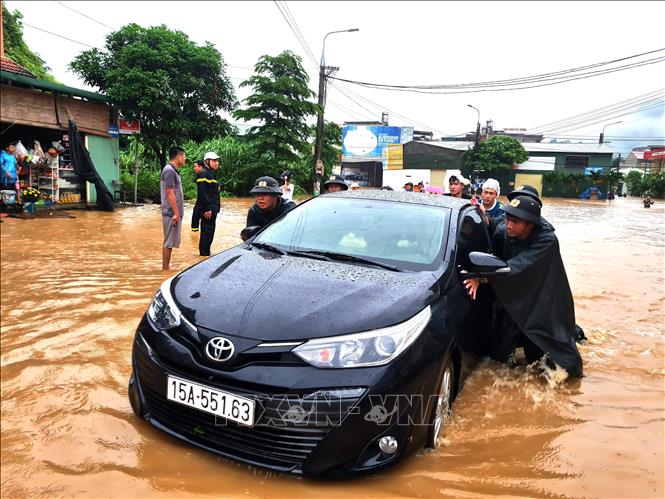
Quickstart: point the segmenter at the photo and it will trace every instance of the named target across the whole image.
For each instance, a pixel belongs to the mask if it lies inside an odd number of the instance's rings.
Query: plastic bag
[[[34,142],[34,146],[33,146],[36,153],[41,159],[45,158],[45,154],[43,150],[39,141],[35,140]]]
[[[18,158],[20,157],[24,157],[28,155],[28,152],[24,145],[22,144],[20,140],[16,143],[14,156]]]
[[[65,152],[65,148],[61,145],[60,141],[52,141],[52,145],[56,150],[59,154],[61,154]]]

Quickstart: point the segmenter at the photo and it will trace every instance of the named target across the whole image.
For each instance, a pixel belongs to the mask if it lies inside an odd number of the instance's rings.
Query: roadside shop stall
[[[108,207],[108,198],[113,190],[113,182],[119,180],[119,149],[118,138],[109,134],[109,124],[116,119],[115,112],[103,95],[45,81],[8,71],[5,64],[0,72],[0,130],[3,150],[10,143],[15,143],[18,182],[22,193],[27,194],[26,207],[34,209],[34,205],[80,205],[101,204],[99,198],[104,198],[104,205]],[[89,158],[96,168],[100,182],[91,181],[75,164],[72,148],[72,139],[69,126],[70,119],[74,122],[80,139],[80,145],[89,151]],[[4,202],[9,200],[9,193],[3,193]],[[35,190],[39,191],[36,199],[32,195]]]

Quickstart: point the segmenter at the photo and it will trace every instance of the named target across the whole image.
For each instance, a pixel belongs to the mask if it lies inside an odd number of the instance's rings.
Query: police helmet
[[[281,195],[282,193],[278,183],[274,178],[267,176],[262,176],[257,179],[254,186],[250,191],[250,194],[272,194]]]
[[[537,201],[533,197],[525,195],[519,195],[512,198],[509,204],[500,207],[501,209],[509,215],[532,223],[538,226],[542,225],[541,212],[541,208]]]
[[[537,202],[540,207],[542,207],[542,201],[539,196],[538,190],[533,186],[524,184],[526,185],[519,185],[516,189],[506,195],[509,201],[510,201],[517,196],[526,196],[531,198]]]

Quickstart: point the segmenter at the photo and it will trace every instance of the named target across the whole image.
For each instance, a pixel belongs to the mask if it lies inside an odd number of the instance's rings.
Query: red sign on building
[[[118,122],[119,133],[127,135],[136,134],[140,134],[140,121],[138,120],[129,121],[123,119],[119,119]]]
[[[665,158],[665,149],[657,149],[655,150],[645,151],[643,157],[647,160],[653,160]]]

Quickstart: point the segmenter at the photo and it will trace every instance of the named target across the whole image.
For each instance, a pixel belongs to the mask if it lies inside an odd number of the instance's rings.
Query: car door
[[[489,285],[480,285],[475,301],[468,297],[462,283],[465,278],[461,271],[470,269],[469,254],[473,251],[492,253],[492,245],[490,235],[476,207],[470,207],[460,212],[456,242],[455,265],[455,272],[464,296],[464,301],[459,308],[463,316],[458,342],[464,350],[483,355],[486,335],[492,325],[492,306],[494,299],[494,295]]]

